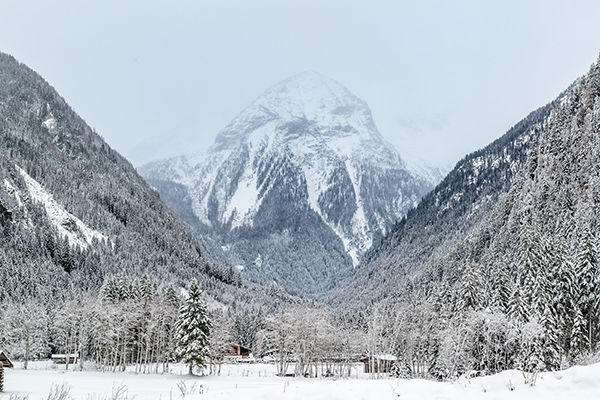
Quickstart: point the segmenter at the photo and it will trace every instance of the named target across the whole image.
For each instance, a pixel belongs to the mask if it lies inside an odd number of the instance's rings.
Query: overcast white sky
[[[11,54],[40,73],[64,96],[74,109],[113,146],[137,166],[154,159],[208,148],[219,130],[266,88],[289,76],[311,68],[339,81],[370,104],[379,130],[404,155],[420,157],[433,164],[453,164],[465,154],[483,146],[498,137],[529,112],[553,99],[596,60],[600,51],[600,1],[308,1],[273,1],[253,0],[231,1],[170,1],[0,0],[0,50]]]

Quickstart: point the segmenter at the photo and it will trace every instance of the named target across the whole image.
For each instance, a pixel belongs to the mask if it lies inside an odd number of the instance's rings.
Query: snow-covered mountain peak
[[[314,71],[306,71],[284,80],[268,89],[258,97],[218,134],[213,150],[231,149],[243,143],[248,143],[252,146],[274,145],[301,140],[303,142],[309,141],[321,144],[325,141],[339,141],[341,138],[343,143],[334,144],[334,148],[346,151],[361,148],[364,142],[383,143],[383,139],[377,130],[368,105],[338,82]]]
[[[270,88],[255,100],[253,106],[265,107],[281,116],[302,117],[312,120],[331,115],[346,115],[357,110],[369,112],[367,104],[338,82],[315,71],[305,71],[284,80]]]
[[[314,281],[309,290],[329,284],[321,281],[321,275],[346,270],[355,264],[375,240],[407,213],[432,186],[422,177],[409,171],[398,153],[383,139],[374,122],[368,105],[338,82],[313,71],[307,71],[283,80],[260,95],[221,131],[207,154],[184,157],[154,163],[142,169],[142,173],[181,216],[212,241],[213,254],[233,266],[244,265],[244,273],[259,281],[271,279],[288,286],[294,280],[283,270],[303,263]]]

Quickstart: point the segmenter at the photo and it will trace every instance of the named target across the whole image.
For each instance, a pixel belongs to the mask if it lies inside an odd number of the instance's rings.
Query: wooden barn
[[[14,367],[12,362],[11,361],[8,357],[6,353],[1,350],[0,351],[0,391],[1,393],[4,389],[4,368],[12,368]]]
[[[223,354],[223,358],[226,360],[240,360],[247,359],[251,358],[252,354],[251,349],[245,347],[240,345],[234,344],[230,344],[232,345],[227,346]]]
[[[1,350],[0,351],[0,365],[1,365],[5,368],[13,368],[14,366],[10,359],[8,357],[6,353]]]
[[[361,360],[364,364],[364,373],[389,373],[391,370],[393,364],[397,361],[397,357],[392,355],[384,354],[382,355],[375,355],[361,358]]]

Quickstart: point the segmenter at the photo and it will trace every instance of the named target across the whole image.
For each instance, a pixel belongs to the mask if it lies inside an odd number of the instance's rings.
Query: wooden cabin
[[[6,353],[1,350],[0,351],[0,364],[5,368],[13,368],[14,366],[10,359],[8,357]]]
[[[385,354],[380,355],[375,355],[361,358],[361,360],[364,364],[364,373],[387,373],[391,372],[392,365],[397,361],[397,357],[391,355]]]
[[[12,362],[11,361],[8,357],[6,353],[1,350],[0,351],[0,392],[3,392],[4,388],[4,368],[12,368],[14,367]]]
[[[72,354],[53,354],[52,353],[51,358],[54,364],[68,364],[75,364],[78,360],[78,354],[74,353]]]
[[[234,344],[230,344],[232,345],[227,346],[223,354],[223,358],[227,360],[238,360],[247,359],[251,358],[252,354],[251,349],[245,347],[240,345]]]

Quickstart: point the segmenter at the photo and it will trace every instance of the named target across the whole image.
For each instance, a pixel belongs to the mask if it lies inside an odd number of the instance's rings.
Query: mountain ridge
[[[236,271],[218,264],[210,258],[191,232],[160,199],[158,193],[151,189],[128,161],[115,151],[73,110],[53,87],[34,71],[11,56],[0,52],[0,232],[0,301],[20,302],[26,299],[56,306],[85,292],[97,292],[104,282],[114,276],[127,276],[135,280],[146,276],[159,287],[172,288],[185,287],[191,279],[196,279],[211,302],[225,308],[235,306],[230,317],[242,320],[250,309],[275,307],[277,301],[293,301],[288,295],[282,295],[276,300],[254,284],[242,280]]]
[[[208,246],[219,259],[230,265],[243,265],[246,275],[261,282],[260,266],[254,261],[271,262],[260,251],[254,252],[238,247],[234,249],[243,256],[222,254],[230,250],[218,250],[237,244],[236,236],[247,236],[245,247],[252,246],[252,237],[261,228],[272,239],[265,238],[264,254],[268,240],[279,242],[282,234],[286,237],[286,229],[297,230],[298,215],[304,215],[313,237],[319,237],[332,243],[325,245],[317,244],[326,260],[311,259],[320,267],[308,267],[300,273],[309,275],[315,284],[321,280],[324,269],[333,264],[344,272],[325,275],[328,288],[339,278],[350,272],[375,238],[381,235],[431,188],[430,182],[408,170],[400,155],[387,143],[377,129],[368,105],[336,81],[311,71],[298,74],[282,81],[265,91],[220,132],[206,156],[178,157],[149,164],[139,168],[140,174],[166,198],[174,200],[169,205],[185,219],[204,240],[215,242]],[[295,280],[279,275],[274,264],[265,276],[290,289]],[[270,216],[270,222],[264,223],[260,216],[266,212],[266,203],[281,208],[279,217]],[[184,200],[173,199],[170,193],[174,190],[181,192]],[[297,253],[309,252],[305,246],[293,240],[295,246],[305,247]],[[278,250],[284,253],[289,246],[283,244]],[[283,257],[277,264],[289,262]]]
[[[486,146],[464,156],[437,186],[423,198],[417,207],[413,209],[368,251],[361,266],[356,270],[348,286],[333,294],[328,299],[335,303],[349,297],[360,297],[366,301],[375,301],[398,295],[409,288],[417,289],[419,280],[427,280],[438,274],[458,279],[461,268],[454,270],[446,264],[453,264],[464,257],[460,252],[470,252],[467,241],[478,226],[482,226],[499,202],[512,186],[514,177],[520,175],[532,152],[536,151],[538,139],[544,131],[544,127],[579,84],[581,79],[577,79],[553,101],[533,111],[512,127],[503,135]],[[404,289],[393,290],[387,282],[395,282]],[[395,276],[391,281],[388,276]]]

